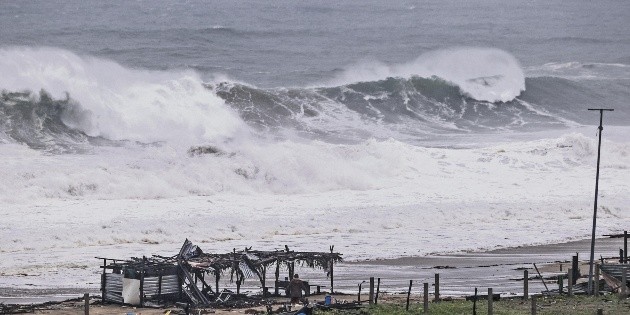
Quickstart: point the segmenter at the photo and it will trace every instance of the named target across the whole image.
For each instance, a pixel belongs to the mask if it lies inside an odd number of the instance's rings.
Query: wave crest
[[[335,86],[360,82],[375,81],[393,77],[409,78],[415,76],[426,78],[438,77],[459,87],[463,93],[475,100],[493,102],[505,102],[513,100],[525,89],[525,75],[518,61],[510,54],[502,50],[489,48],[453,48],[451,49],[435,51],[423,54],[414,61],[409,63],[396,65],[389,65],[376,61],[364,61],[349,68],[328,84]]]
[[[0,50],[0,89],[11,92],[20,91],[35,91],[45,90],[54,99],[65,99],[69,96],[76,102],[75,106],[67,106],[62,116],[64,124],[73,129],[77,129],[89,136],[102,137],[113,140],[131,140],[145,142],[166,141],[192,143],[215,141],[230,137],[245,126],[242,120],[219,98],[203,86],[202,80],[192,71],[153,71],[130,69],[111,61],[90,57],[81,57],[69,51],[53,48],[9,48]]]

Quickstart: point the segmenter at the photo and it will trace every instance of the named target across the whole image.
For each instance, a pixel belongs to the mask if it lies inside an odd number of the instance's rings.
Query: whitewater
[[[588,236],[596,149],[594,128],[574,126],[570,130],[526,134],[529,140],[501,141],[495,134],[475,136],[475,145],[466,140],[470,131],[459,134],[449,112],[428,117],[429,130],[444,129],[441,148],[407,141],[410,133],[426,138],[427,127],[400,131],[400,123],[384,122],[391,113],[368,115],[341,105],[313,107],[312,111],[330,111],[308,117],[303,109],[285,109],[290,115],[267,113],[271,116],[293,121],[294,130],[281,123],[266,123],[268,135],[258,135],[260,120],[248,125],[236,109],[217,96],[218,83],[205,83],[193,72],[153,72],[128,69],[110,61],[77,55],[63,49],[3,49],[3,73],[11,73],[2,83],[8,91],[27,91],[15,99],[3,93],[4,129],[0,193],[3,206],[2,254],[13,258],[3,261],[3,279],[11,279],[6,285],[83,286],[94,282],[93,257],[167,253],[176,249],[185,237],[194,240],[210,251],[222,251],[249,246],[271,249],[286,245],[307,250],[322,250],[333,244],[351,260],[423,255],[565,241]],[[629,147],[623,136],[627,127],[607,128],[604,146],[602,170],[600,234],[622,229],[627,221]],[[10,115],[10,110],[30,104],[30,116],[55,100],[61,100],[61,110],[43,113],[27,126],[14,125],[24,116]],[[512,94],[520,94],[525,79],[517,72]],[[542,110],[528,109],[530,117],[549,117]],[[368,133],[381,129],[388,136],[378,139]],[[329,126],[335,126],[367,134],[358,136]],[[29,141],[18,141],[10,135],[25,133]],[[501,84],[499,90],[485,94],[506,95]],[[490,108],[504,105],[482,100]],[[66,273],[73,273],[72,283],[67,283]],[[472,93],[459,87],[466,98]],[[212,148],[209,153],[195,148]],[[318,93],[312,87],[303,92]],[[518,131],[504,131],[518,137]]]
[[[431,21],[431,9],[373,3],[370,9],[386,18],[377,21],[354,16],[355,6],[287,4],[286,8],[267,13],[237,4],[219,4],[208,15],[217,21],[208,27],[200,14],[181,19],[191,8],[165,3],[139,9],[136,4],[125,4],[138,20],[159,16],[175,24],[110,24],[116,7],[99,8],[104,16],[94,17],[84,32],[82,26],[52,18],[45,38],[18,26],[31,16],[48,16],[44,8],[5,4],[4,17],[13,23],[0,45],[0,256],[0,287],[95,287],[99,280],[98,257],[123,258],[154,254],[173,255],[187,237],[208,252],[230,252],[233,248],[278,249],[287,245],[296,250],[325,251],[333,244],[346,260],[357,261],[475,251],[583,239],[590,236],[597,151],[597,117],[588,107],[616,107],[604,117],[599,207],[598,235],[626,230],[630,217],[630,155],[629,124],[630,59],[623,55],[606,55],[613,49],[595,49],[587,39],[543,34],[517,39],[466,41],[460,17],[441,21],[453,32],[440,37],[438,27],[432,32],[402,27],[417,20],[401,19],[402,26],[390,25],[393,17],[419,14]],[[341,23],[331,30],[324,22],[308,27],[295,18],[268,27],[258,15],[282,16],[295,8],[300,16],[326,20],[342,13],[358,22],[358,26]],[[388,38],[397,45],[374,44],[369,55],[348,50],[357,46]],[[240,12],[241,26],[220,18],[223,7]],[[607,35],[598,44],[627,46],[627,39]],[[570,55],[570,61],[548,56],[558,42],[559,55]],[[93,12],[77,3],[78,16],[90,17]],[[334,39],[336,47],[326,56],[324,41]],[[201,12],[210,8],[194,1],[188,4]],[[259,55],[250,57],[251,45],[261,45]],[[509,19],[497,18],[496,25],[509,25]],[[411,47],[409,37],[426,44]],[[447,45],[428,45],[446,37]],[[314,43],[295,42],[312,35]],[[591,53],[593,60],[579,54],[583,50]],[[524,28],[530,21],[513,21]],[[64,6],[57,12],[74,12]]]

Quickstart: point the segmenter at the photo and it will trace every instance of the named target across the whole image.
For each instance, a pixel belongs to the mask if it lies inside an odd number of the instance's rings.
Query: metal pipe
[[[598,194],[599,172],[601,152],[601,140],[603,128],[603,111],[612,111],[615,109],[606,109],[600,108],[598,109],[587,109],[595,111],[596,110],[600,112],[600,123],[598,128],[599,132],[598,153],[597,157],[596,180],[595,190],[594,207],[593,218],[592,233],[590,253],[589,269],[588,290],[588,294],[593,295],[593,277],[594,255],[595,238],[596,226],[597,210]]]

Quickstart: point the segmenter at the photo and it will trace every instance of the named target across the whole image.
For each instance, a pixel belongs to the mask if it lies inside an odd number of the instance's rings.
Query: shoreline
[[[359,283],[372,277],[381,278],[381,291],[390,293],[406,291],[410,280],[414,280],[418,290],[422,282],[433,283],[435,274],[440,273],[440,290],[443,296],[459,296],[471,294],[476,286],[482,288],[493,286],[496,292],[506,295],[522,294],[523,269],[531,269],[530,277],[536,276],[533,270],[533,264],[537,264],[541,273],[551,275],[560,273],[564,263],[564,273],[573,255],[578,254],[581,266],[588,263],[590,249],[590,239],[585,239],[560,243],[504,248],[481,252],[470,252],[419,257],[403,257],[391,259],[356,261],[341,263],[335,266],[335,292],[352,293],[356,292]],[[82,296],[86,292],[100,297],[99,286],[80,288],[50,288],[0,287],[0,303],[25,304],[59,301]],[[618,255],[618,249],[623,246],[623,239],[601,238],[596,240],[596,261],[600,256],[611,257]],[[322,291],[329,290],[329,280],[322,270],[305,269],[299,271],[303,278],[309,280],[312,285],[323,285]],[[257,281],[253,279],[243,286],[244,291],[255,292],[259,290]],[[539,280],[530,280],[530,292],[542,291],[544,287]]]
[[[459,296],[472,294],[475,287],[482,288],[494,287],[496,293],[507,295],[522,294],[523,269],[529,270],[529,292],[539,292],[546,289],[541,281],[531,279],[538,276],[533,265],[536,264],[543,277],[554,276],[566,271],[570,266],[571,258],[577,253],[583,275],[588,275],[588,262],[590,255],[590,238],[560,243],[526,246],[498,249],[482,252],[470,252],[420,257],[404,257],[393,259],[346,263],[345,267],[340,273],[347,284],[351,284],[356,279],[367,279],[371,276],[383,278],[385,290],[406,291],[410,280],[416,283],[428,282],[432,286],[436,272],[440,275],[440,291],[445,296]],[[623,239],[600,238],[596,240],[595,260],[599,261],[600,255],[604,257],[618,257],[618,249],[623,246]],[[557,288],[556,283],[547,283],[550,289]]]
[[[490,258],[492,257],[505,259],[512,255],[515,258],[528,258],[545,257],[548,259],[561,258],[572,254],[579,253],[580,258],[590,256],[590,238],[588,239],[581,239],[562,242],[537,245],[529,245],[501,248],[482,251],[471,251],[456,253],[421,256],[412,256],[404,257],[345,262],[346,264],[369,265],[400,265],[402,266],[424,264],[437,260],[443,260],[446,258],[460,258],[485,257]],[[595,245],[596,260],[599,258],[596,253],[605,254],[614,254],[618,255],[618,252],[614,252],[616,246],[623,247],[623,241],[613,238],[603,237],[601,238],[596,238]],[[541,260],[541,263],[545,261]]]

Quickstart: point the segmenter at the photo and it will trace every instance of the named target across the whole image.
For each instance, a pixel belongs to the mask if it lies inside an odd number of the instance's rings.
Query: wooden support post
[[[212,290],[212,289],[207,283],[205,280],[205,275],[209,273],[207,270],[206,271],[202,271],[200,274],[200,279],[202,283],[202,291],[205,290],[207,291],[207,289]]]
[[[425,282],[423,285],[423,309],[424,313],[428,313],[429,303],[428,305],[429,299],[429,283]]]
[[[531,315],[536,315],[537,309],[536,300],[536,296],[532,296],[531,301]]]
[[[265,266],[263,266],[262,269],[262,275],[261,275],[262,277],[261,282],[263,289],[263,291],[266,286],[266,274],[267,270],[266,272],[267,267]]]
[[[528,298],[528,281],[529,279],[528,270],[524,270],[524,276],[523,293],[523,297],[526,301]]]
[[[277,261],[275,273],[275,280],[274,291],[274,295],[279,295],[279,287],[278,289],[279,281],[279,273],[280,263],[281,262]]]
[[[334,294],[334,276],[333,263],[331,260],[330,275],[330,290],[331,294]]]
[[[317,289],[316,290],[318,291],[316,291],[318,295],[321,294],[321,286],[319,285],[317,285]]]
[[[237,277],[236,283],[237,289],[237,295],[241,294],[240,293],[241,281],[241,279],[239,279],[238,275]]]
[[[101,301],[106,301],[106,273],[107,259],[104,258],[103,261],[103,271],[101,277]]]
[[[559,290],[559,294],[562,294],[564,290],[563,281],[563,277],[564,277],[563,275],[559,275],[558,278],[558,284]]]
[[[435,276],[435,289],[434,287],[435,292],[434,297],[434,301],[440,301],[440,297],[439,282],[439,273],[436,273]]]
[[[361,304],[361,295],[362,283],[366,282],[365,281],[361,281],[363,282],[358,285],[358,294],[357,298],[358,304]]]
[[[375,297],[374,302],[376,304],[378,304],[378,299],[380,291],[380,286],[381,278],[378,278],[377,281],[377,285]]]
[[[143,307],[144,307],[144,284],[145,270],[145,266],[146,258],[147,257],[143,256],[142,268],[140,272],[140,285],[139,289],[140,299],[140,306]]]
[[[90,306],[89,302],[90,300],[89,293],[85,293],[84,296],[84,313],[85,315],[89,315],[89,310]]]
[[[409,310],[410,296],[411,291],[412,287],[413,280],[410,280],[409,285],[408,293],[407,294],[406,307],[406,311],[408,311]]]
[[[572,268],[568,270],[568,276],[567,287],[568,295],[571,296],[573,295],[573,272]]]
[[[331,294],[334,294],[334,263],[332,259],[330,261],[330,286]],[[330,248],[330,253],[332,254],[334,249],[334,245],[331,245]]]
[[[488,288],[488,295],[487,299],[488,307],[488,315],[493,315],[493,290],[492,288]]]
[[[215,294],[218,296],[220,294],[219,289],[220,273],[220,270],[216,269],[215,270],[215,287],[216,289]]]
[[[619,249],[619,263],[623,263],[624,252],[623,249]]]
[[[593,286],[594,292],[592,293],[596,296],[599,296],[600,292],[599,293],[600,288],[600,284],[599,286],[600,280],[600,265],[601,264],[597,263],[595,265],[595,269],[594,284],[593,282],[594,288]],[[591,293],[590,291],[589,294]]]
[[[628,296],[627,277],[627,269],[624,268],[622,271],[622,275],[621,292],[621,298],[624,299]]]
[[[370,284],[369,295],[369,305],[374,304],[374,295],[375,291],[374,290],[375,288],[374,277],[370,277],[369,284]]]

